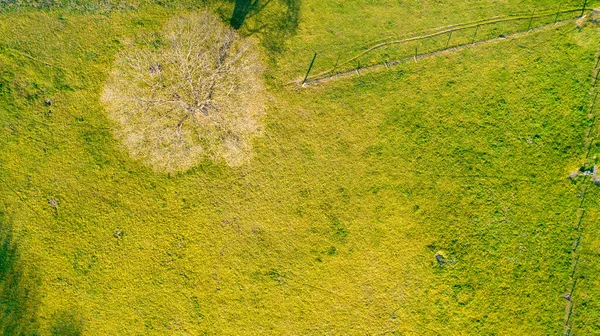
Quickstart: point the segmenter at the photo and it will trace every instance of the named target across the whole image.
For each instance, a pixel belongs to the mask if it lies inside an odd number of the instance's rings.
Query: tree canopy
[[[251,151],[251,139],[260,132],[260,119],[263,112],[263,86],[261,61],[254,42],[242,38],[231,28],[225,25],[215,16],[206,12],[177,17],[169,23],[157,39],[147,40],[128,46],[118,56],[101,98],[117,127],[116,133],[133,156],[147,162],[156,170],[169,172],[184,171],[192,167],[205,158],[216,160],[222,159],[231,166],[239,165],[249,158]]]

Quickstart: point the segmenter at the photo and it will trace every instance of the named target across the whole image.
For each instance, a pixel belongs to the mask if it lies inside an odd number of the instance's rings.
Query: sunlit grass
[[[133,161],[112,137],[110,124],[98,97],[115,55],[122,44],[140,32],[157,29],[177,10],[151,6],[107,15],[27,12],[0,16],[0,186],[5,223],[12,223],[12,242],[20,250],[18,272],[32,276],[17,277],[32,295],[10,294],[11,302],[35,312],[35,322],[26,326],[43,334],[64,330],[93,335],[126,335],[203,334],[225,335],[284,334],[319,335],[396,333],[413,335],[558,334],[563,331],[566,293],[571,269],[571,250],[578,186],[567,179],[568,173],[582,165],[591,80],[599,34],[593,26],[578,30],[574,24],[399,66],[388,72],[380,72],[300,90],[271,86],[264,136],[256,140],[253,162],[238,169],[206,162],[184,174],[157,174]],[[393,6],[370,1],[362,12],[347,1],[340,16],[324,21],[338,2],[303,2],[300,29],[290,42],[290,52],[275,54],[276,64],[269,69],[277,79],[305,69],[299,62],[311,49],[339,44],[349,48],[380,37],[378,27],[387,20],[408,32],[495,15],[499,5],[484,5],[471,12],[449,1],[439,6]],[[594,332],[594,287],[593,280],[583,283],[590,307],[575,317],[582,330]],[[345,38],[325,37],[323,25],[333,25]],[[585,275],[591,280],[595,273],[591,259]],[[365,29],[348,24],[350,20],[363,20]],[[10,315],[11,322],[24,323],[18,315]],[[374,11],[386,20],[364,16]],[[586,241],[586,251],[594,251],[593,241]],[[439,265],[434,255],[441,254],[446,263]]]

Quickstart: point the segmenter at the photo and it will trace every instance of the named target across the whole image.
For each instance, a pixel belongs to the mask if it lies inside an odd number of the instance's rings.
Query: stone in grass
[[[594,166],[590,166],[589,164],[584,164],[579,170],[579,174],[587,176],[593,176]]]
[[[571,172],[569,175],[569,179],[574,182],[580,175],[589,176],[592,178],[592,182],[597,185],[600,185],[600,172],[598,168],[598,166],[594,165],[591,169],[584,166],[579,169],[579,170]]]
[[[48,201],[48,203],[52,209],[57,210],[58,202],[57,200],[53,198],[49,198]]]
[[[575,170],[577,171],[574,171],[569,174],[569,178],[571,181],[575,181],[579,176],[579,170]]]
[[[571,293],[567,293],[563,295],[563,299],[564,297],[567,301],[571,301]]]
[[[446,262],[444,258],[443,258],[441,254],[437,253],[436,253],[435,257],[438,264],[440,265],[444,265]]]
[[[122,236],[122,231],[118,230],[114,232],[113,236],[118,239],[119,238]]]
[[[448,263],[456,263],[456,260],[452,259],[453,260],[447,259],[446,259],[444,255],[440,252],[438,252],[437,254],[436,252],[435,258],[438,264],[440,265],[444,265]]]

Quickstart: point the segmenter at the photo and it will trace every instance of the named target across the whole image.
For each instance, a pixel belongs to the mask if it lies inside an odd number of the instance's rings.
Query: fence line
[[[562,14],[578,12],[587,10],[585,7],[572,9],[561,10],[560,8],[556,11],[535,14],[536,11],[526,15],[522,14],[516,15],[499,16],[466,23],[461,23],[427,30],[431,32],[425,35],[409,37],[397,40],[388,40],[392,38],[381,39],[379,42],[354,56],[344,61],[339,62],[339,57],[335,65],[332,69],[324,71],[312,76],[306,76],[302,81],[293,81],[286,84],[299,84],[303,85],[329,77],[334,77],[338,74],[348,71],[356,72],[357,68],[353,67],[337,72],[340,67],[353,63],[362,57],[376,50],[393,45],[405,44],[411,42],[427,40],[443,35],[448,34],[448,40],[443,48],[434,51],[437,52],[455,48],[462,45],[449,46],[453,33],[467,30],[475,28],[475,32],[470,43],[474,45],[479,27],[510,22],[529,20],[529,24],[526,31],[530,30],[533,19],[538,18],[542,18],[555,16],[555,22],[541,27],[558,23],[558,16]],[[562,21],[561,22],[573,20],[577,17]],[[386,61],[386,68],[390,64]],[[370,66],[362,66],[363,69]],[[416,60],[418,52],[414,57]]]
[[[591,185],[596,184],[597,175],[596,164],[596,158],[594,157],[592,162],[593,176],[584,176],[585,179],[581,191],[581,200],[576,210],[577,218],[577,223],[575,227],[577,235],[573,242],[572,253],[572,268],[569,280],[571,284],[569,292],[564,295],[567,302],[565,310],[565,318],[563,335],[570,336],[572,331],[571,320],[574,308],[574,295],[578,279],[576,275],[579,266],[580,256],[577,252],[583,238],[584,227],[582,225],[586,210],[584,206],[588,189]],[[600,73],[599,62],[600,64],[600,48],[596,55],[596,61],[592,73],[592,85],[589,91],[589,95],[592,96],[589,107],[590,124],[585,136],[585,155],[586,165],[590,164],[590,160],[589,156],[593,143],[594,137],[593,133],[597,117],[595,111],[596,102],[599,92],[597,85],[597,80]]]
[[[418,55],[417,59],[435,56],[439,54],[444,53],[462,50],[475,46],[518,37],[524,34],[546,29],[551,26],[555,26],[557,24],[562,24],[576,20],[574,19],[568,19],[570,20],[560,21],[555,24],[551,24],[543,26],[537,27],[527,32],[518,32],[513,34],[482,41],[466,44],[457,45],[447,48]],[[384,68],[388,69],[399,64],[414,60],[415,58],[413,54],[393,61],[386,60],[380,64],[380,63],[361,68],[364,72],[368,72]],[[343,72],[337,72],[330,76],[326,76],[318,78],[313,78],[306,81],[304,85],[312,85],[336,79],[349,77],[356,73],[356,68],[350,68]],[[287,85],[298,84],[298,81],[288,82]]]
[[[422,30],[417,32],[407,33],[400,35],[389,36],[387,37],[372,41],[371,44],[377,44],[385,42],[391,39],[398,38],[413,36],[427,35],[433,32],[439,31],[443,29],[459,28],[466,26],[470,26],[470,27],[490,21],[494,20],[503,19],[507,19],[521,17],[530,17],[530,13],[521,12],[523,13],[514,13],[486,18],[467,22],[454,24],[438,27]],[[572,12],[576,12],[580,10],[580,8],[574,8],[569,10],[565,10],[561,11],[562,3],[555,12],[555,10],[543,10],[538,12],[545,14],[538,14],[541,16],[546,16],[557,15]]]

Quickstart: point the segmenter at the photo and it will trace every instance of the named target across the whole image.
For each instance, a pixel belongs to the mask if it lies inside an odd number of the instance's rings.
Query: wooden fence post
[[[477,25],[476,28],[475,32],[473,36],[472,41],[471,43],[473,44],[475,40],[479,27],[479,25]]]
[[[590,114],[594,115],[593,111],[595,106],[596,101],[599,93],[600,93],[600,91],[597,91],[591,106],[590,109]]]
[[[335,76],[335,71],[337,67],[339,60],[341,56],[339,55],[333,68],[331,71],[333,76],[334,74]]]
[[[534,17],[535,13],[535,8],[534,11],[533,10],[532,15],[529,21],[528,27],[526,31],[529,31],[531,27],[532,21]]]
[[[556,23],[558,21],[558,17],[560,12],[560,10],[562,6],[562,1],[560,4],[559,2],[559,6],[555,17],[554,23]]]
[[[448,46],[451,38],[452,36],[453,31],[451,30],[449,34],[449,35],[446,45],[444,49],[447,49]]]
[[[417,60],[418,50],[418,46],[416,46],[415,49],[414,61],[416,62]]]
[[[583,16],[585,11],[588,0],[584,0],[584,2],[581,14],[580,16]]]
[[[303,80],[301,85],[304,86],[305,83],[308,77],[313,65],[315,60],[317,56],[317,54],[315,51],[314,54],[309,66],[309,67]]]

